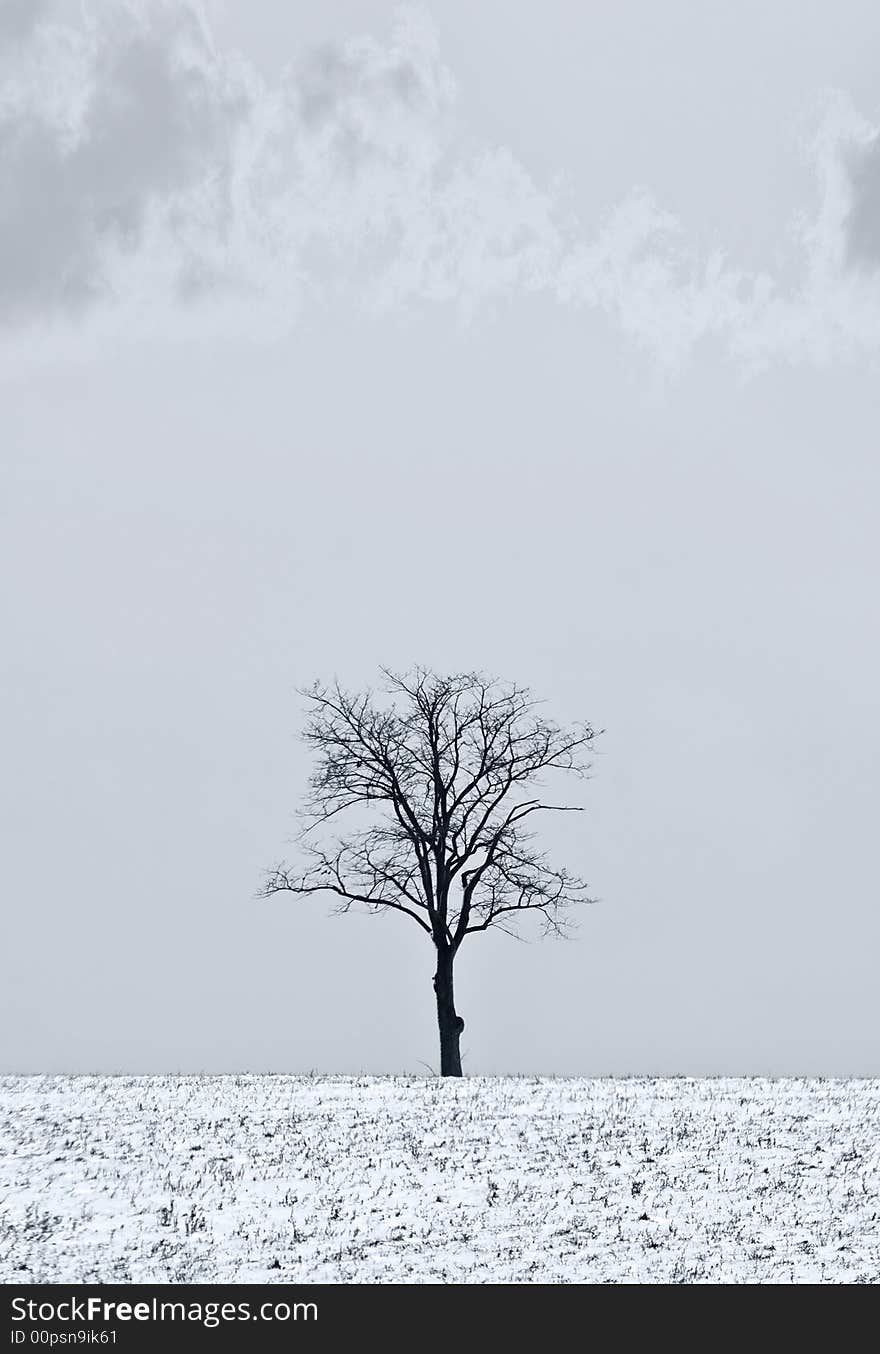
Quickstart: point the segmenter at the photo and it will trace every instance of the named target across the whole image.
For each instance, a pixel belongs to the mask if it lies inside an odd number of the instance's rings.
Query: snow
[[[880,1282],[880,1081],[627,1079],[623,1080],[350,1078],[258,1076],[215,1077],[0,1077],[0,1282],[168,1282],[489,1282]]]

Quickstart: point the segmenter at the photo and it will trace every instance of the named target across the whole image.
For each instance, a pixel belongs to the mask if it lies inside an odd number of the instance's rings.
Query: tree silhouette
[[[471,673],[443,676],[421,667],[402,675],[383,669],[388,701],[381,704],[372,692],[356,693],[318,683],[303,693],[310,706],[303,739],[318,757],[310,780],[301,843],[305,859],[300,869],[281,864],[268,871],[261,895],[331,893],[338,895],[341,913],[359,904],[374,912],[392,910],[409,918],[429,936],[436,950],[435,991],[443,1076],[461,1076],[460,1036],[465,1024],[454,1006],[454,961],[465,938],[495,928],[512,931],[527,914],[538,914],[546,932],[565,934],[570,906],[588,900],[585,882],[550,863],[534,845],[533,820],[539,813],[583,811],[573,806],[548,803],[535,791],[549,772],[566,772],[583,778],[590,767],[584,759],[598,733],[587,723],[565,728],[545,719],[528,689]],[[339,819],[347,828],[331,845],[315,844],[315,832]]]

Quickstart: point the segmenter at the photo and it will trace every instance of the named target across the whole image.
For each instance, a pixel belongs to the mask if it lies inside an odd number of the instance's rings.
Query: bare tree
[[[564,934],[570,905],[588,900],[584,881],[550,864],[533,843],[532,822],[538,813],[583,811],[575,807],[544,802],[536,788],[550,771],[586,775],[585,757],[598,733],[587,723],[565,728],[544,718],[529,690],[469,673],[445,677],[419,667],[403,676],[383,669],[389,702],[380,704],[371,692],[357,694],[318,683],[304,693],[310,706],[303,739],[318,757],[309,785],[305,825],[299,839],[306,857],[302,868],[275,867],[268,872],[261,895],[334,893],[342,913],[359,904],[374,912],[393,910],[409,918],[429,936],[436,950],[435,992],[443,1076],[461,1076],[460,1038],[464,1025],[454,1003],[454,960],[465,938],[494,928],[512,930],[527,915],[538,915],[546,932]],[[336,819],[345,820],[347,830],[330,845],[314,844],[313,833]]]

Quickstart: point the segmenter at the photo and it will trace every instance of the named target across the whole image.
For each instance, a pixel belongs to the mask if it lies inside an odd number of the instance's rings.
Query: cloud
[[[48,7],[49,0],[0,0],[0,41],[9,44],[20,42],[27,37],[44,17]]]
[[[596,224],[575,220],[557,183],[540,183],[509,148],[481,143],[460,122],[455,77],[442,60],[431,24],[419,11],[400,10],[389,34],[330,44],[306,54],[269,88],[239,54],[218,52],[200,9],[184,0],[85,5],[74,24],[50,1],[0,0],[0,34],[7,38],[0,64],[0,321],[13,333],[25,324],[113,317],[129,333],[158,318],[273,333],[294,323],[304,304],[335,295],[379,309],[450,303],[469,316],[503,299],[539,293],[566,307],[598,312],[669,367],[679,365],[707,339],[752,367],[776,360],[819,361],[880,349],[880,135],[840,98],[828,99],[807,150],[816,172],[817,207],[792,233],[793,281],[739,269],[719,247],[706,256],[688,247],[686,232],[646,191],[634,192]]]
[[[774,360],[817,364],[861,358],[875,359],[880,353],[880,272],[870,259],[870,189],[864,178],[879,130],[859,115],[846,95],[829,90],[817,106],[812,133],[804,138],[803,153],[816,176],[816,208],[797,217],[792,230],[792,281],[787,288],[776,284],[768,288],[762,304],[746,323],[730,330],[729,347],[736,356],[758,366]]]
[[[851,160],[851,188],[852,202],[846,224],[848,260],[853,266],[874,270],[880,267],[880,136],[875,136],[869,145]]]
[[[178,242],[174,264],[180,277],[187,255],[186,227],[210,197],[215,231],[222,232],[232,166],[235,132],[246,111],[246,98],[213,58],[207,38],[194,12],[169,2],[141,10],[124,4],[93,13],[77,30],[57,23],[47,5],[30,28],[28,46],[4,69],[0,109],[0,312],[6,321],[81,311],[114,294],[126,261],[135,259],[158,224]]]
[[[880,268],[880,132],[864,123],[854,120],[849,127],[849,149],[841,155],[846,181],[844,187],[845,214],[843,222],[846,251],[846,261],[851,268],[872,273]]]

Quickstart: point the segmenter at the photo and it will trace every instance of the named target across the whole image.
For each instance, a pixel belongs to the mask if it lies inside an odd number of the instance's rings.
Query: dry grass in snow
[[[230,1076],[226,1077],[0,1077],[0,1280],[7,1282],[610,1282],[878,1282],[880,1266],[880,1081],[470,1079],[462,1081],[330,1077]]]

